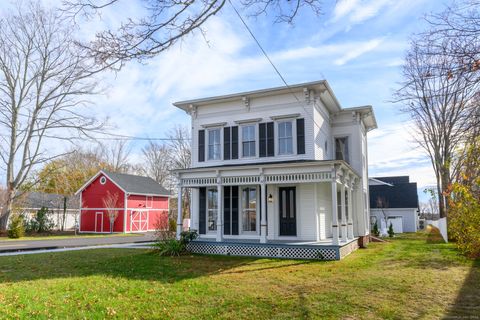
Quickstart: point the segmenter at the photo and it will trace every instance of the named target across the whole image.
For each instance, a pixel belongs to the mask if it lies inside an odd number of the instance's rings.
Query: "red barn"
[[[109,214],[115,212],[117,217],[113,224],[113,232],[143,232],[156,230],[158,226],[168,227],[169,192],[151,178],[127,174],[114,173],[101,170],[79,189],[76,194],[80,193],[80,232],[108,233],[111,229]],[[110,202],[107,206],[106,202]]]

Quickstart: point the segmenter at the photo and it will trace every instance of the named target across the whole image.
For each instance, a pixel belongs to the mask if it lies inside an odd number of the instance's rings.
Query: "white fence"
[[[447,223],[446,218],[441,218],[437,220],[426,220],[426,224],[429,225],[431,225],[439,229],[440,232],[445,242],[448,242],[447,225]]]

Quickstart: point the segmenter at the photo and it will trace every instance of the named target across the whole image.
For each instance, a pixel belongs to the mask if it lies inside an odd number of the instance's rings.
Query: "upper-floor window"
[[[221,150],[220,133],[220,129],[216,128],[218,129],[210,129],[208,132],[208,159],[211,160],[220,160],[221,158]]]
[[[247,126],[243,126],[242,129],[242,156],[245,157],[253,157],[256,155],[255,134],[255,125],[249,125]]]
[[[348,137],[342,137],[340,138],[335,138],[335,159],[338,160],[343,160],[349,163],[349,154],[348,141]]]
[[[290,121],[286,121],[284,122],[279,122],[278,125],[278,137],[279,155],[292,154],[293,154],[293,145],[292,126],[292,122]]]

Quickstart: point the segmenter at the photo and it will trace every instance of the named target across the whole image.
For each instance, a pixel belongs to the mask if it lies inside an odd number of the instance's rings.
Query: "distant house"
[[[65,197],[64,195],[38,192],[26,192],[15,201],[13,211],[24,215],[29,219],[33,217],[41,208],[47,208],[51,219],[55,224],[54,228],[64,230],[73,229],[75,226],[77,221],[79,198],[78,196],[73,196]]]
[[[94,176],[78,190],[76,194],[80,194],[80,232],[86,232],[101,233],[110,232],[110,226],[109,213],[114,211],[118,214],[113,224],[113,232],[143,232],[156,230],[159,226],[163,225],[167,226],[169,205],[169,192],[154,180],[148,177],[100,171]],[[114,196],[117,204],[106,208],[105,202],[106,198]]]
[[[418,204],[417,183],[409,181],[409,176],[394,176],[392,177],[379,177],[369,178],[370,204],[370,212],[371,226],[372,228],[376,221],[379,228],[387,228],[392,223],[393,228],[396,233],[409,232],[416,232],[419,228]]]

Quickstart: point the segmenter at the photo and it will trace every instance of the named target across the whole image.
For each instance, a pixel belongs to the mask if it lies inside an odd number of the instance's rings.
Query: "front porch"
[[[275,163],[239,166],[209,167],[177,171],[179,180],[178,195],[186,188],[191,188],[191,229],[199,231],[200,238],[189,245],[190,250],[198,253],[288,258],[335,260],[340,259],[358,247],[358,238],[368,234],[367,215],[362,200],[364,194],[360,177],[345,161],[306,161],[291,163]],[[177,234],[178,238],[182,229],[182,207],[178,207]]]

